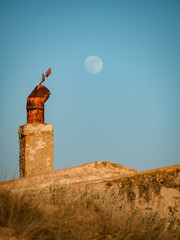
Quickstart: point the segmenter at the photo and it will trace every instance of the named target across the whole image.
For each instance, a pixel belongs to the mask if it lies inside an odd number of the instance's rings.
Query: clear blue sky
[[[18,175],[19,168],[18,161],[19,156],[18,129],[20,125],[26,124],[26,100],[28,96],[41,79],[41,75],[51,66],[52,72],[50,77],[46,80],[45,85],[52,93],[45,106],[45,122],[54,125],[54,169],[59,169],[95,161],[110,161],[140,170],[146,170],[180,163],[180,0],[153,0],[149,1],[141,0],[63,0],[52,1],[40,0],[23,1],[15,0],[0,0],[0,84],[1,88],[0,99],[1,109],[0,128],[0,162],[1,170],[6,171],[9,176]],[[89,74],[84,67],[84,60],[91,55],[99,56],[103,61],[103,71],[97,74]]]

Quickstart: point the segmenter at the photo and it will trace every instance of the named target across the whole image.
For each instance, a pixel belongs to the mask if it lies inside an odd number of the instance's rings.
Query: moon
[[[84,65],[87,71],[92,74],[96,74],[102,71],[103,67],[103,61],[97,56],[90,56],[86,58],[84,62]]]

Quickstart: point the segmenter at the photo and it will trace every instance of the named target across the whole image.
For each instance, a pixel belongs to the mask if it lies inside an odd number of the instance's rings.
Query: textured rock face
[[[142,172],[124,177],[116,179],[112,179],[104,184],[104,191],[107,194],[119,199],[119,207],[129,210],[136,208],[142,210],[143,212],[147,212],[152,210],[161,213],[161,215],[171,215],[180,218],[180,168],[179,164],[174,166]]]
[[[22,191],[27,190],[39,191],[49,189],[51,184],[60,185],[69,185],[77,183],[81,183],[85,182],[86,183],[108,179],[124,176],[134,173],[138,173],[140,171],[123,166],[115,163],[98,161],[98,162],[89,163],[77,166],[64,169],[57,170],[50,173],[44,173],[33,176],[26,177],[8,181],[0,183],[0,187],[4,186],[8,189],[13,189],[13,191]]]
[[[94,162],[81,165],[64,169],[59,170],[55,171],[54,175],[54,179],[55,177],[59,183],[64,184],[76,183],[86,181],[91,181],[101,179],[111,178],[112,177],[116,177],[133,173],[136,173],[140,171],[130,168],[117,164],[111,162],[107,162],[97,161],[98,162]]]
[[[53,171],[53,128],[51,124],[39,123],[30,123],[19,127],[19,133],[18,131],[19,136],[20,154],[19,160],[20,170],[20,177],[30,176]]]
[[[72,194],[95,193],[99,193],[108,198],[110,198],[114,201],[118,202],[120,208],[121,208],[128,212],[129,211],[139,209],[143,212],[148,212],[153,211],[158,212],[163,216],[171,215],[180,218],[180,165],[176,165],[168,167],[146,171],[142,172],[109,162],[94,162],[70,168],[55,171],[55,172],[17,179],[0,183],[0,189],[2,188],[9,189],[14,192],[28,192],[39,197],[44,196],[47,198],[51,195],[52,190],[58,194],[59,191],[62,187],[66,189],[67,194],[74,195]]]

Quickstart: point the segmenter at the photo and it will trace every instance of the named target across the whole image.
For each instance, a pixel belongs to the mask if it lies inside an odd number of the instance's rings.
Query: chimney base
[[[54,150],[53,141],[53,127],[51,124],[39,123],[31,123],[20,126],[18,132],[19,136],[20,154],[19,159],[20,173],[20,177],[30,176],[53,171],[53,154]]]

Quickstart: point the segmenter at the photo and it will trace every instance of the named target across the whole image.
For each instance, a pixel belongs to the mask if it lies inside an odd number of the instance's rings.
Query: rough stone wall
[[[86,164],[67,169],[62,169],[51,173],[41,174],[35,176],[16,179],[0,183],[0,190],[3,188],[7,190],[8,189],[16,193],[28,193],[35,198],[47,198],[51,197],[52,193],[58,195],[61,189],[66,189],[66,193],[72,196],[76,195],[83,196],[86,194],[95,195],[97,192],[101,197],[101,194],[114,202],[118,203],[120,208],[127,212],[138,209],[145,213],[157,212],[164,217],[169,216],[174,216],[180,219],[180,165],[176,165],[158,169],[151,170],[143,172],[136,172],[131,168],[128,175],[128,168],[116,164],[99,162],[88,164]],[[124,169],[126,169],[126,173],[124,176]]]
[[[39,123],[28,123],[30,124],[26,124],[19,127],[19,133],[18,131],[19,136],[20,154],[19,160],[20,172],[20,177],[30,176],[42,173],[44,173],[53,171],[53,128],[51,124]]]

